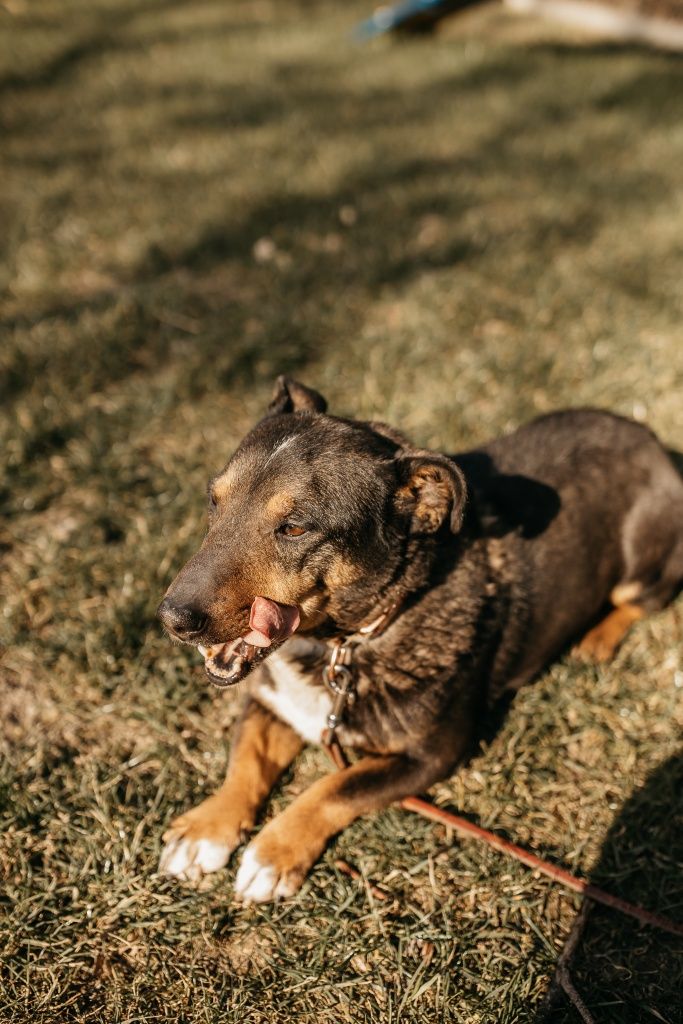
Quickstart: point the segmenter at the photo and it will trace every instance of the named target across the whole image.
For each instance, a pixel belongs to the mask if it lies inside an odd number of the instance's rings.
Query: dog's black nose
[[[168,631],[183,640],[194,638],[202,634],[207,622],[207,616],[199,609],[190,605],[175,605],[170,598],[166,597],[161,603],[157,611],[159,617]]]

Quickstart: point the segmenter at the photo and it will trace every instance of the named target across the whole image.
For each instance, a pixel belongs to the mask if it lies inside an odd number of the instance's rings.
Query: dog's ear
[[[327,408],[327,402],[318,392],[284,375],[280,375],[276,381],[271,401],[267,410],[267,416],[298,412],[314,412],[325,413]]]
[[[447,518],[451,531],[455,534],[461,529],[467,492],[465,478],[456,464],[444,456],[428,451],[410,451],[401,454],[396,460],[399,484],[395,497],[397,511],[411,516],[411,530],[415,533],[434,533]]]

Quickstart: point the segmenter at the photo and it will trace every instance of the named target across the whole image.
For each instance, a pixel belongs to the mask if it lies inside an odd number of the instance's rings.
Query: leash
[[[410,796],[397,802],[396,806],[454,830],[459,835],[476,839],[516,860],[586,898],[606,906],[645,924],[678,936],[683,936],[683,926],[664,916],[622,899],[585,880],[580,878],[490,831],[418,797]],[[342,770],[349,767],[351,763],[339,741],[336,731],[342,720],[346,706],[355,700],[355,689],[353,669],[353,651],[361,640],[382,632],[398,612],[399,604],[383,612],[371,623],[350,636],[339,638],[333,642],[330,656],[323,670],[323,681],[334,693],[334,701],[322,739],[323,745],[337,769]],[[342,861],[337,865],[353,878],[357,873]]]

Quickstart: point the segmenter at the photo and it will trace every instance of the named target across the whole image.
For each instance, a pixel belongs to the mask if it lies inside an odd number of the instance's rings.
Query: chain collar
[[[330,654],[322,670],[322,678],[325,685],[333,692],[333,707],[327,718],[327,734],[325,742],[329,744],[342,720],[346,706],[352,704],[356,697],[353,664],[353,654],[356,647],[364,640],[381,633],[395,617],[400,607],[400,602],[395,602],[389,608],[385,609],[369,623],[361,627],[353,634],[337,638],[331,643]]]

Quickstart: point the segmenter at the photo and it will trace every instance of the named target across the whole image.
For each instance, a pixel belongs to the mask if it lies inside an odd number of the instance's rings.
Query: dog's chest
[[[312,669],[303,669],[295,660],[288,658],[279,650],[268,657],[268,672],[263,674],[256,683],[253,695],[280,719],[288,724],[305,740],[312,743],[320,743],[327,724],[327,718],[332,708],[332,698],[330,692],[316,681]]]

